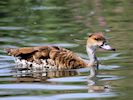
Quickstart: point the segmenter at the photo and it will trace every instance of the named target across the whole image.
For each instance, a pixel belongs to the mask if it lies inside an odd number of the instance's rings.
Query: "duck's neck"
[[[96,67],[99,67],[96,65],[98,61],[97,60],[95,53],[96,48],[90,46],[86,46],[87,53],[89,57],[89,61],[88,66],[90,69],[90,76],[88,77],[94,77],[96,74]]]
[[[88,56],[89,56],[89,60],[91,60],[88,62],[94,64],[97,59],[95,53],[95,48],[91,47],[89,47],[87,46],[86,48]]]

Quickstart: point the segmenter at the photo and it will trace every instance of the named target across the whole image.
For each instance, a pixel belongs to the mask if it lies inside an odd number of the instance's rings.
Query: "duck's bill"
[[[105,50],[109,50],[114,51],[117,49],[113,48],[107,44],[103,44],[103,45],[99,47]]]

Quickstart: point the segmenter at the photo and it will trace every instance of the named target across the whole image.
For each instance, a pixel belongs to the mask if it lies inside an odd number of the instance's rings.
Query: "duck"
[[[103,32],[96,32],[98,33],[93,33],[89,34],[88,39],[87,37],[86,50],[88,55],[89,61],[87,61],[87,62],[75,53],[72,51],[62,47],[54,46],[44,46],[30,47],[12,48],[6,48],[5,50],[9,55],[14,57],[15,59],[15,63],[19,66],[26,66],[34,68],[46,68],[50,70],[51,69],[62,70],[66,70],[75,69],[84,68],[86,67],[90,69],[90,73],[89,77],[95,77],[97,73],[96,72],[97,68],[98,70],[99,62],[97,58],[95,53],[96,51],[96,49],[101,48],[105,50],[109,50],[114,51],[116,50],[109,45],[108,46],[107,40],[105,37]]]

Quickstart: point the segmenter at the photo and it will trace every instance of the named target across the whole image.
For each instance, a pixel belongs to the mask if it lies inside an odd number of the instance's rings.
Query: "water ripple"
[[[16,97],[14,96],[14,97],[3,97],[3,98],[0,98],[1,100],[44,100],[44,98],[41,98],[39,96],[32,96],[30,97],[30,96],[16,96]],[[46,99],[46,100],[50,100],[50,99]],[[51,99],[51,100],[53,100]]]
[[[26,30],[26,28],[24,27],[10,26],[2,26],[1,25],[0,30]]]
[[[122,66],[114,65],[101,65],[100,64],[99,69],[109,70],[113,70],[121,67]]]
[[[56,95],[50,96],[23,96],[9,97],[5,97],[0,99],[3,100],[61,100],[64,99],[62,100],[66,99],[70,100],[75,99],[73,100],[78,99],[82,99],[97,98],[107,98],[117,96],[117,94],[113,92],[107,93],[109,92],[105,93],[107,92],[103,93],[73,93],[69,94],[71,93],[63,94]]]
[[[54,84],[56,85],[44,84],[1,84],[0,87],[0,89],[22,89],[26,90],[24,89],[28,90],[26,89],[35,90],[77,90],[82,89],[80,90],[85,89],[86,89],[86,86],[78,85],[63,85],[59,84],[61,85]]]
[[[108,81],[114,80],[118,80],[124,78],[124,77],[117,76],[113,75],[99,75],[96,77],[100,78],[101,81],[105,81],[110,80]]]
[[[122,57],[117,57],[122,53],[114,53],[110,55],[105,57],[99,57],[98,60],[107,60],[116,59],[120,59]]]
[[[56,10],[67,9],[65,7],[61,7],[53,6],[37,6],[30,8],[33,10]]]
[[[44,43],[46,44],[42,43],[43,44],[39,43],[27,43],[28,46],[56,46],[63,47],[67,47],[71,48],[76,47],[79,45],[77,44],[68,43],[64,43],[52,44],[48,44]]]
[[[116,93],[111,92],[109,93],[76,93],[66,94],[62,94],[54,96],[52,97],[57,99],[54,100],[65,99],[70,99],[68,100],[73,99],[81,99],[94,98],[98,98],[111,97],[117,96]]]
[[[83,82],[87,81],[86,76],[77,76],[73,77],[69,77],[57,78],[52,78],[47,80],[47,81],[54,82]]]

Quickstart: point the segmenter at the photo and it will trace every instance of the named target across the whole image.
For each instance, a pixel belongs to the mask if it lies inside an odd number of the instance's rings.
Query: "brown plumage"
[[[23,59],[28,61],[31,62],[36,61],[36,63],[42,63],[41,59],[48,60],[48,61],[46,62],[50,64],[49,60],[47,59],[49,59],[55,63],[53,64],[56,65],[57,69],[72,69],[76,68],[83,67],[87,66],[85,62],[79,57],[76,54],[71,51],[64,48],[59,47],[55,46],[40,46],[38,47],[32,47],[16,48],[18,49],[14,48],[7,48],[6,51],[7,51],[9,55],[11,55],[15,57],[19,57],[19,59],[23,60]],[[56,66],[52,66],[54,67]]]

